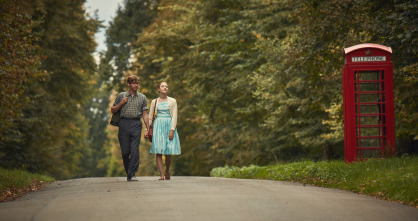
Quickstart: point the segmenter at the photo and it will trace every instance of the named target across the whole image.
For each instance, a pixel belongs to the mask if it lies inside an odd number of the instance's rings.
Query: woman
[[[160,180],[170,180],[170,166],[172,158],[171,155],[177,155],[181,154],[181,150],[180,143],[176,127],[177,121],[177,104],[175,99],[167,96],[168,90],[168,86],[166,82],[162,82],[158,85],[158,89],[160,96],[152,101],[149,110],[151,114],[149,118],[150,127],[152,127],[153,132],[152,141],[152,145],[150,149],[150,153],[156,154],[156,161],[157,165],[160,175]],[[165,156],[166,169],[164,174],[163,168],[162,155],[166,155]],[[152,125],[153,118],[155,119]]]

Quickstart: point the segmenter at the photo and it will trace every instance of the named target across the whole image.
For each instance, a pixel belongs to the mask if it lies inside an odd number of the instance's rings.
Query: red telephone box
[[[380,45],[367,43],[354,46],[344,49],[344,55],[345,63],[343,69],[343,97],[344,119],[344,131],[345,161],[350,162],[369,158],[382,157],[386,151],[395,151],[394,109],[393,86],[393,68],[391,60],[392,48]]]

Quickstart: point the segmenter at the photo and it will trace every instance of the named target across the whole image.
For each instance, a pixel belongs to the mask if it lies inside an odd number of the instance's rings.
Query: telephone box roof
[[[389,47],[381,45],[370,43],[364,43],[366,44],[361,44],[357,45],[347,48],[344,49],[344,55],[346,55],[354,51],[361,49],[370,48],[374,48],[382,50],[390,53],[391,54],[392,54],[392,50],[391,47]]]

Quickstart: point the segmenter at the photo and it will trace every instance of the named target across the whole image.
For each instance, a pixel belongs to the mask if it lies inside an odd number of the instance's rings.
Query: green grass
[[[37,180],[38,181],[47,182],[54,181],[54,179],[50,177],[45,175],[37,174],[30,173],[24,170],[16,170],[18,169],[11,170],[0,168],[0,192],[2,192],[7,189],[25,188],[31,186],[33,182],[33,181]]]
[[[342,161],[325,161],[317,162],[305,161],[292,163],[267,166],[262,167],[253,165],[241,168],[230,166],[220,167],[212,169],[210,175],[214,177],[240,178],[247,179],[260,179],[297,182],[332,188],[336,188],[374,196],[383,199],[398,202],[417,207],[418,208],[418,156],[405,156],[400,158],[378,159],[374,159],[366,161],[347,164]]]

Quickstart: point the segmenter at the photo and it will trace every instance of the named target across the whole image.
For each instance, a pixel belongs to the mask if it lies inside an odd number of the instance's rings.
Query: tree
[[[157,14],[148,27],[138,32],[137,42],[128,41],[130,49],[122,53],[125,60],[134,53],[132,63],[126,62],[122,65],[125,75],[135,73],[141,77],[141,88],[148,98],[156,97],[155,85],[163,80],[168,82],[171,96],[177,99],[179,106],[179,133],[182,144],[181,160],[174,161],[176,173],[184,175],[207,175],[212,167],[227,164],[241,165],[256,164],[262,165],[301,158],[320,159],[337,159],[343,157],[342,94],[341,71],[343,64],[342,52],[343,48],[362,43],[369,42],[391,45],[395,48],[405,48],[416,43],[416,29],[408,30],[415,23],[415,3],[399,1],[358,1],[354,5],[353,1],[275,0],[264,1],[248,0],[243,1],[233,0],[196,1],[188,0],[165,0],[159,2]],[[415,133],[406,122],[416,122],[416,114],[413,110],[416,106],[414,89],[409,89],[417,84],[413,75],[416,65],[416,50],[408,49],[408,60],[400,56],[394,61],[403,71],[397,81],[408,89],[394,89],[400,96],[398,103],[401,133],[411,137]],[[111,76],[115,68],[119,68],[111,58],[102,63],[108,67],[106,76]],[[408,119],[407,114],[414,116]]]
[[[123,7],[119,6],[114,19],[110,24],[108,29],[106,31],[106,41],[107,49],[102,58],[101,63],[108,64],[107,69],[103,71],[102,80],[109,84],[111,88],[120,91],[123,89],[125,72],[129,69],[133,53],[132,44],[136,39],[137,34],[140,33],[143,28],[149,25],[155,13],[158,2],[155,0],[126,0]]]
[[[2,86],[0,89],[0,104],[1,102],[0,117],[2,120],[0,123],[0,138],[2,141],[17,138],[18,131],[15,130],[15,121],[20,118],[22,111],[22,107],[27,103],[28,99],[24,94],[27,89],[33,82],[45,80],[48,74],[39,69],[42,56],[38,54],[39,45],[37,45],[41,32],[34,30],[39,25],[40,20],[33,19],[33,11],[28,3],[24,1],[0,1],[0,9],[1,13],[0,18],[0,41],[1,45],[0,50],[0,73],[0,81]],[[16,136],[10,137],[6,136],[13,133]]]
[[[377,3],[371,1],[372,9],[371,14],[378,21],[371,26],[370,34],[373,40],[392,47],[393,53],[392,59],[394,64],[394,77],[396,134],[398,139],[418,142],[418,128],[414,125],[418,125],[418,104],[417,100],[418,88],[417,65],[418,31],[417,27],[418,21],[418,3],[413,1],[381,1]]]
[[[110,115],[109,110],[109,105],[112,105],[115,98],[112,94],[126,89],[125,76],[132,74],[131,67],[134,50],[133,45],[139,33],[150,24],[155,15],[157,8],[158,1],[154,0],[126,0],[123,5],[118,8],[116,15],[106,31],[106,38],[107,50],[101,53],[101,58],[94,88],[96,92],[90,103],[89,111],[87,111],[92,126],[90,132],[92,136],[91,142],[96,159],[89,164],[94,165],[98,166],[96,175],[117,176],[124,175],[123,165],[120,156],[120,148],[117,139],[117,130],[108,124]],[[145,160],[142,153],[141,158],[141,163]],[[152,174],[142,172],[141,174],[151,175]],[[145,145],[143,140],[140,145]]]
[[[279,5],[272,9],[270,4],[253,1],[231,1],[220,1],[197,2],[189,1],[162,1],[160,5],[161,11],[154,22],[139,38],[135,65],[139,75],[143,76],[146,82],[168,81],[174,97],[178,99],[180,111],[180,121],[179,128],[181,140],[188,140],[182,147],[184,160],[177,165],[176,170],[183,174],[195,174],[206,175],[212,167],[225,164],[245,165],[250,163],[265,164],[277,160],[276,156],[271,154],[271,147],[277,144],[275,134],[263,128],[261,122],[267,116],[264,105],[257,105],[259,99],[253,94],[257,86],[253,80],[253,73],[266,62],[263,52],[256,44],[261,33],[267,35],[272,35],[273,29],[278,28],[281,37],[286,36],[287,26],[283,27],[273,21],[279,17],[287,23],[288,9],[280,10]],[[264,27],[260,28],[259,24],[269,19],[269,23]],[[277,12],[283,12],[276,16]]]
[[[91,95],[89,89],[91,76],[95,70],[95,65],[92,53],[95,47],[94,34],[97,30],[99,22],[94,19],[86,18],[83,6],[84,1],[80,0],[76,1],[72,0],[61,1],[45,0],[40,0],[29,3],[23,3],[15,7],[33,8],[32,14],[25,16],[27,23],[17,24],[13,27],[21,27],[24,34],[30,31],[34,33],[43,33],[33,41],[31,36],[22,39],[30,43],[30,47],[35,48],[39,45],[38,51],[44,58],[41,63],[36,63],[36,68],[49,75],[46,79],[45,74],[39,75],[34,75],[30,71],[28,76],[40,76],[41,81],[27,81],[17,82],[24,89],[23,97],[28,101],[26,105],[22,106],[22,113],[14,122],[14,132],[5,134],[6,139],[2,139],[1,148],[2,152],[1,161],[3,166],[11,168],[16,167],[24,168],[34,172],[45,172],[57,178],[64,178],[80,176],[82,174],[80,166],[85,150],[89,148],[88,138],[88,123],[83,114],[83,107]],[[19,54],[22,60],[32,60],[32,52],[28,50],[27,54]],[[39,21],[37,26],[30,30],[26,30],[31,21]],[[7,107],[13,110],[20,107],[15,105]],[[17,67],[23,68],[25,64],[19,63]],[[16,43],[13,47],[19,47]]]

